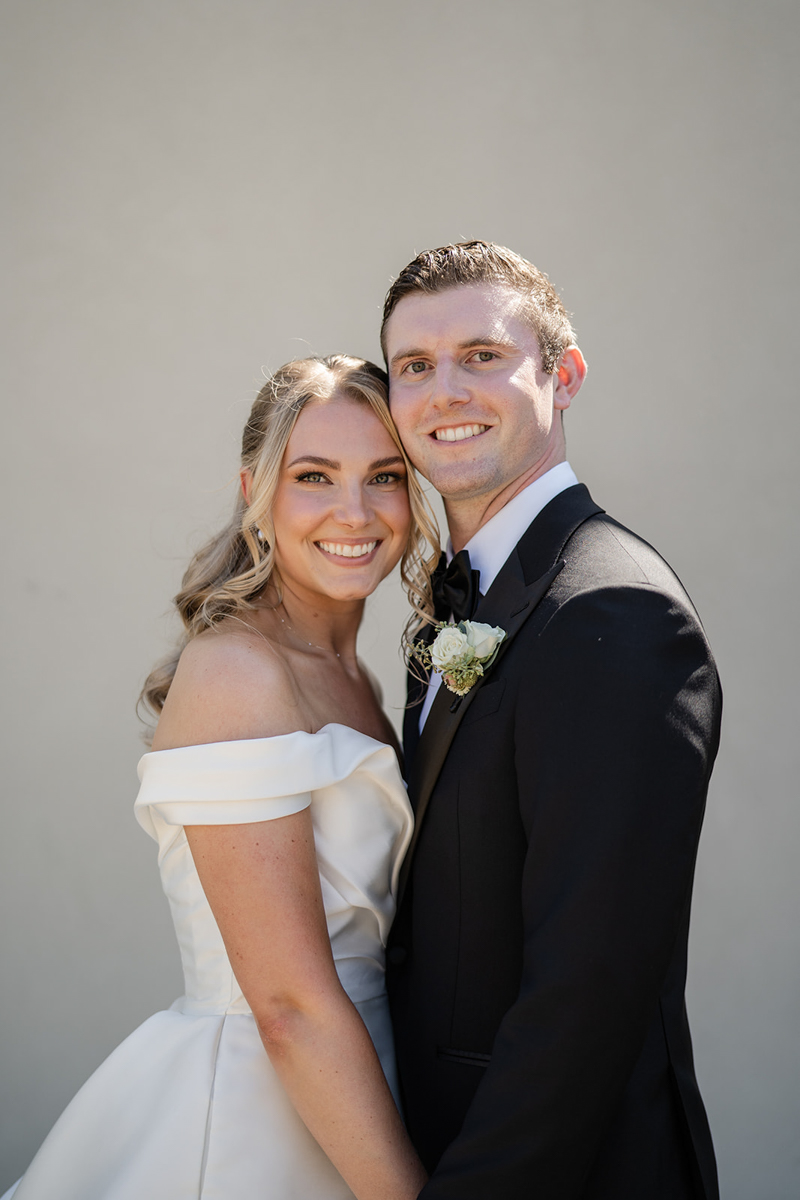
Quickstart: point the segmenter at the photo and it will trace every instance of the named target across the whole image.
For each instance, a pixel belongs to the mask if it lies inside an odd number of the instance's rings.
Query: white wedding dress
[[[5,1195],[20,1200],[351,1200],[352,1193],[294,1111],[264,1051],[250,1009],[240,991],[195,869],[183,828],[186,824],[241,824],[286,816],[310,805],[326,916],[338,975],[369,1030],[392,1090],[397,1096],[391,1030],[384,988],[384,946],[393,915],[399,866],[411,836],[412,817],[393,749],[348,727],[332,723],[314,734],[299,732],[271,738],[210,744],[145,754],[139,763],[140,791],[134,807],[138,821],[158,843],[162,882],[171,907],[185,975],[185,994],[166,1011],[153,1015],[120,1045],[89,1079],[56,1123],[21,1181]]]

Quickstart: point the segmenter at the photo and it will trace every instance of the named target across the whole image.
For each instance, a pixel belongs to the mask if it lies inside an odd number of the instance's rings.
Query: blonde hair
[[[274,576],[274,531],[272,509],[285,450],[300,412],[307,404],[340,394],[368,407],[378,418],[403,456],[407,471],[412,524],[400,568],[412,609],[403,638],[407,644],[413,628],[432,620],[431,575],[440,554],[438,525],[401,443],[388,409],[388,380],[384,370],[369,362],[345,354],[294,360],[279,368],[259,392],[243,431],[241,466],[252,474],[249,504],[239,490],[230,522],[192,557],[174,601],[186,629],[177,650],[150,672],[139,698],[155,715],[160,714],[183,649],[193,637],[228,617],[240,617],[253,608],[252,600]]]

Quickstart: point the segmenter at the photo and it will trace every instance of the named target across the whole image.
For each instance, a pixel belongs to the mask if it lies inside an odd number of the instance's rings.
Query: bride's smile
[[[405,462],[385,427],[369,408],[339,394],[327,400],[315,401],[302,409],[287,444],[274,502],[275,566],[285,588],[307,602],[363,600],[397,564],[408,542],[410,519]]]

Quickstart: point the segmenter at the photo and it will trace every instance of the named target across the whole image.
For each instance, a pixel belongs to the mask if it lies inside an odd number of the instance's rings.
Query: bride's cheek
[[[412,523],[410,508],[407,499],[399,502],[392,515],[391,527],[395,536],[395,551],[399,556],[407,543]]]

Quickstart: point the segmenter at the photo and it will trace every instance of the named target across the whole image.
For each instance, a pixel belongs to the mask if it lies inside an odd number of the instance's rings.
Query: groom
[[[388,981],[408,1128],[432,1176],[420,1196],[427,1200],[717,1200],[714,1149],[694,1072],[684,996],[691,888],[708,782],[718,744],[721,697],[715,666],[699,618],[678,579],[653,548],[604,514],[566,462],[562,419],[587,371],[565,311],[548,278],[518,255],[494,244],[471,242],[422,253],[402,271],[387,296],[382,337],[390,375],[391,410],[411,460],[443,495],[455,560],[437,583],[437,619],[473,619],[506,631],[497,660],[462,699],[441,685],[441,675],[411,685],[404,740],[416,823],[388,954]]]

